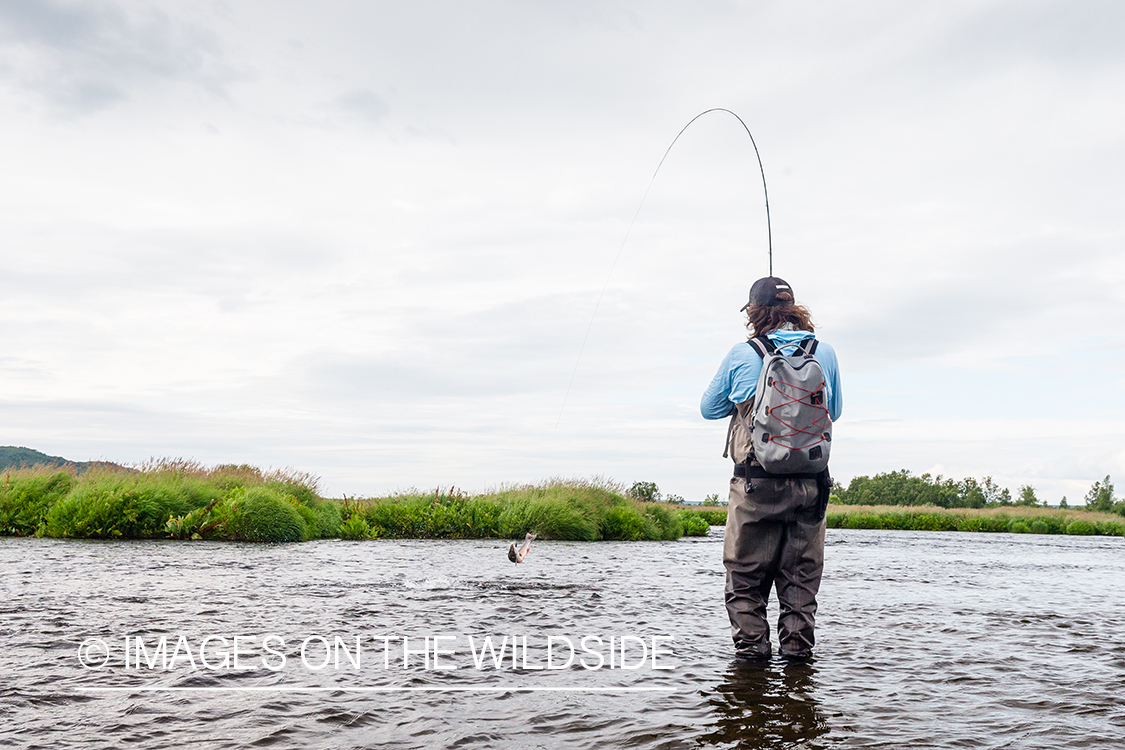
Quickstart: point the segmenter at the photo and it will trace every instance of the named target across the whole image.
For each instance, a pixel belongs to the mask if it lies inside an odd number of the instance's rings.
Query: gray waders
[[[770,631],[766,615],[767,602],[772,588],[776,587],[780,611],[777,627],[782,655],[798,656],[807,654],[813,648],[815,616],[824,558],[825,521],[819,507],[817,481],[808,479],[754,479],[754,492],[746,494],[744,478],[734,477],[731,481],[724,545],[724,564],[726,568],[725,600],[736,650],[740,656],[767,658],[771,655]]]
[[[731,479],[723,555],[726,572],[725,601],[737,654],[750,659],[767,659],[772,653],[766,610],[771,589],[776,587],[780,611],[778,622],[780,651],[783,656],[806,656],[815,644],[814,629],[818,593],[823,569],[825,531],[824,502],[827,498],[827,486],[812,478],[744,477],[760,469],[749,450],[749,439],[735,414],[728,445],[736,460],[736,476]],[[747,402],[736,407],[748,412],[751,404]]]

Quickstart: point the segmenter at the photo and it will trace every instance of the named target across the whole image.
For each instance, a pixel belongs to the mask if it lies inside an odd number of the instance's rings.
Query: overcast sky
[[[320,475],[325,492],[365,495],[440,485],[477,489],[562,475],[644,480],[693,500],[725,489],[731,466],[721,455],[727,424],[702,420],[698,400],[728,349],[745,336],[739,311],[752,281],[768,272],[761,184],[750,142],[734,118],[713,113],[694,124],[672,150],[623,248],[625,233],[663,150],[690,117],[712,106],[734,109],[754,131],[770,186],[775,273],[788,280],[840,357],[845,395],[831,462],[838,479],[900,468],[957,478],[989,475],[1012,490],[1031,482],[1049,502],[1080,500],[1093,481],[1111,473],[1125,484],[1125,210],[1125,4],[1117,2],[401,2],[0,2],[0,441],[78,460],[141,461],[154,455],[294,468]],[[622,249],[576,372],[578,350],[618,250]]]

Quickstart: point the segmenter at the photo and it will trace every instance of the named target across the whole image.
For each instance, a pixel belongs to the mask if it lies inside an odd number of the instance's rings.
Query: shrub
[[[684,536],[708,536],[710,525],[707,520],[699,513],[688,511],[681,511],[678,517],[683,529]]]
[[[1052,533],[1050,525],[1041,519],[1035,519],[1029,526],[1031,533],[1040,534],[1047,534]]]
[[[882,528],[881,520],[878,516],[871,514],[846,514],[844,520],[843,527],[850,529],[878,529]]]
[[[337,536],[341,521],[339,509],[332,503],[318,500],[314,500],[307,504],[294,499],[296,503],[295,507],[301,516],[307,531],[307,539],[333,538]],[[276,488],[278,492],[284,493],[281,488]]]
[[[171,470],[161,470],[151,472],[91,471],[75,482],[73,488],[66,498],[53,506],[47,517],[46,533],[52,536],[95,538],[146,538],[163,534],[169,518],[183,516],[191,511],[205,506],[222,494],[217,484],[204,476]]]
[[[165,530],[171,538],[186,539],[199,539],[207,535],[221,538],[221,534],[225,529],[225,524],[230,515],[229,501],[225,498],[214,500],[203,508],[199,508],[179,517],[170,517],[165,524]]]
[[[1092,522],[1085,520],[1076,520],[1069,523],[1066,528],[1066,533],[1070,535],[1094,535],[1096,532],[1096,527]]]
[[[56,472],[49,474],[18,475],[13,479],[9,473],[4,484],[0,486],[0,535],[26,536],[36,534],[45,525],[50,508],[65,497],[73,486],[74,478],[68,472]]]
[[[361,515],[354,515],[340,524],[338,534],[341,539],[354,540],[364,540],[374,538],[375,534],[371,528]]]
[[[1065,516],[1043,516],[1036,519],[1044,523],[1048,528],[1048,533],[1055,534],[1064,534],[1066,530],[1066,526],[1068,522]]]
[[[1031,527],[1024,521],[1017,519],[1013,519],[1008,526],[1008,531],[1014,533],[1031,533]]]
[[[373,505],[365,510],[362,515],[365,522],[373,529],[377,529],[380,536],[386,536],[392,538],[402,538],[421,537],[421,513],[416,503],[402,502],[382,502]]]
[[[48,513],[46,531],[51,537],[94,538],[110,539],[119,538],[139,538],[153,535],[158,530],[162,530],[161,509],[151,496],[135,488],[121,486],[117,487],[101,487],[95,492],[75,492],[52,507]]]
[[[1096,526],[1097,534],[1109,536],[1125,536],[1125,523],[1110,521],[1097,521]]]
[[[315,537],[325,539],[338,537],[338,531],[341,524],[341,514],[335,503],[318,499],[314,499],[307,504],[314,512],[314,523],[310,528],[315,530]]]
[[[966,516],[959,519],[957,530],[963,531],[997,533],[1008,531],[1008,527],[1009,519],[1004,515],[993,516],[975,515],[973,516]]]
[[[957,530],[959,518],[949,514],[927,513],[921,513],[913,516],[913,530],[940,531],[952,531]]]
[[[295,501],[274,488],[259,486],[246,489],[242,498],[238,500],[231,519],[226,525],[225,538],[236,541],[265,542],[297,542],[308,538],[308,530]]]
[[[645,502],[656,502],[660,500],[660,493],[657,485],[652,482],[641,482],[639,481],[634,483],[627,493],[632,498]]]
[[[886,512],[879,515],[880,528],[890,530],[908,530],[912,528],[912,516],[906,513],[888,513]]]
[[[644,507],[644,513],[647,520],[652,526],[647,536],[648,539],[671,540],[680,538],[685,533],[677,514],[673,514],[668,508],[658,505]]]
[[[469,499],[465,504],[465,510],[468,528],[474,538],[486,538],[499,536],[499,518],[501,511],[501,505],[496,501],[489,498],[478,497]]]
[[[275,479],[267,483],[268,486],[284,495],[290,496],[300,504],[314,506],[321,502],[319,497],[310,483],[291,478]]]
[[[704,520],[709,526],[718,525],[725,525],[727,514],[727,508],[723,507],[714,509],[695,509],[688,512],[695,516]]]
[[[600,538],[598,524],[591,518],[572,505],[567,504],[564,500],[551,498],[532,503],[527,517],[529,525],[516,536],[521,536],[529,531],[541,534],[543,538],[550,539],[582,541],[592,541]]]
[[[631,541],[641,540],[646,538],[645,518],[640,511],[631,505],[621,504],[609,508],[601,519],[601,537],[606,540]]]

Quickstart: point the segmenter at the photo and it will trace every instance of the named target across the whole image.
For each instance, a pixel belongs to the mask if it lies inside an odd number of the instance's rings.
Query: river
[[[100,542],[2,538],[0,546],[0,747],[66,748],[362,748],[1108,748],[1125,746],[1125,539],[1103,537],[829,530],[815,660],[802,665],[734,666],[723,600],[720,527],[708,537],[671,542],[597,543],[535,542],[526,563],[512,566],[500,541],[325,541],[277,546],[200,542]],[[485,657],[484,636],[504,660]]]

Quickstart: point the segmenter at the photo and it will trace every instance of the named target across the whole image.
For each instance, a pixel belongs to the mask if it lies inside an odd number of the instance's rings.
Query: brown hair
[[[750,305],[745,310],[748,319],[746,325],[752,336],[763,335],[783,327],[787,323],[800,330],[815,332],[810,312],[804,307],[793,303],[793,295],[787,292],[779,292],[776,297],[782,303],[774,306],[756,305]]]

